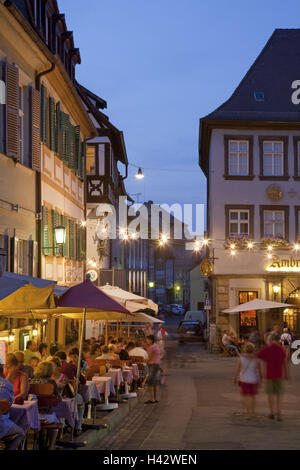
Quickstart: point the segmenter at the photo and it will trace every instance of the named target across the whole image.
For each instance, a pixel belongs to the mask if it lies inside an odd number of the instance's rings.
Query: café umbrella
[[[246,311],[275,309],[278,308],[286,308],[292,305],[284,303],[283,303],[265,300],[263,299],[254,299],[254,300],[241,304],[235,306],[228,309],[221,311],[224,313],[232,314]]]
[[[87,278],[85,281],[69,289],[58,299],[57,306],[54,315],[59,315],[67,318],[78,319],[82,319],[82,323],[80,343],[78,362],[76,381],[75,396],[77,395],[81,360],[85,326],[86,319],[105,320],[113,319],[118,320],[122,317],[129,316],[133,318],[135,317],[124,307],[100,290]]]

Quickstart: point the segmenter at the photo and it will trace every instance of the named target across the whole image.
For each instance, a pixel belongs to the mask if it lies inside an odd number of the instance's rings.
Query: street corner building
[[[74,46],[73,32],[67,30],[65,15],[60,13],[56,1],[6,1],[0,0],[0,176],[1,180],[0,199],[0,248],[5,262],[1,269],[22,275],[36,276],[68,286],[83,281],[85,272],[86,236],[82,222],[85,218],[85,191],[84,187],[85,167],[85,142],[97,135],[97,131],[78,92],[75,77],[75,68],[81,61],[79,49]],[[63,238],[57,239],[57,228],[62,228]],[[57,338],[64,344],[63,327]]]
[[[212,260],[213,270],[210,277],[211,317],[216,326],[215,346],[217,350],[223,330],[229,329],[238,336],[247,337],[255,327],[262,333],[275,324],[284,325],[299,335],[300,331],[300,252],[298,244],[300,237],[300,129],[299,70],[296,59],[300,52],[300,29],[276,29],[263,49],[230,98],[212,113],[200,119],[199,144],[199,163],[207,179],[207,236],[209,240],[208,257]],[[287,309],[264,312],[253,311],[232,315],[221,313],[224,309],[257,298],[286,302],[294,306]]]

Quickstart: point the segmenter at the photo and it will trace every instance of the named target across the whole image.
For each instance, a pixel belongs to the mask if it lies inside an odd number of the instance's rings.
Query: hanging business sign
[[[277,256],[273,258],[271,263],[266,267],[266,271],[271,272],[299,272],[300,274],[300,258],[292,258],[294,257],[286,258],[282,259]]]
[[[212,272],[213,268],[211,262],[206,258],[201,262],[200,267],[200,269],[203,276],[206,277],[210,276],[210,275]]]

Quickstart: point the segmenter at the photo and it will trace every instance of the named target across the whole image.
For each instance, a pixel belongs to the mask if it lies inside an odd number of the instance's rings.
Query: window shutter
[[[6,72],[6,66],[5,62],[0,62],[0,79],[3,83],[0,82],[0,88],[1,86],[0,93],[0,151],[1,153],[5,153],[6,143],[6,105],[5,107],[6,99],[6,88],[5,84],[6,78],[5,74],[6,76],[5,70]]]
[[[38,273],[38,243],[37,241],[33,241],[33,255],[32,272],[33,273],[32,275],[33,277],[37,277]]]
[[[71,259],[75,259],[75,248],[74,225],[74,221],[70,220],[69,221],[69,227],[70,239],[69,237],[70,243],[70,257]]]
[[[33,170],[40,171],[41,169],[41,158],[40,137],[40,112],[41,114],[40,105],[40,92],[33,88],[31,90],[31,165]]]
[[[47,90],[45,86],[41,84],[41,141],[45,144],[47,144]]]
[[[59,101],[56,105],[55,125],[55,153],[59,155],[60,157],[61,149],[61,129],[60,110],[60,103]]]
[[[77,164],[76,145],[76,128],[72,125],[70,125],[70,161],[69,165],[70,169],[75,170],[77,169]]]
[[[69,115],[63,112],[60,113],[61,131],[61,149],[60,156],[61,160],[68,164],[69,166],[70,162],[70,126]]]
[[[10,241],[11,244],[10,249],[11,272],[16,273],[18,273],[18,241],[19,241],[17,237],[12,237]]]
[[[80,169],[82,165],[81,160],[81,149],[80,130],[80,126],[75,126],[75,153],[76,165],[75,169],[76,171],[76,175],[79,176],[78,171],[79,167]]]
[[[55,105],[53,97],[49,97],[49,134],[50,132],[49,139],[49,144],[50,150],[55,151],[56,151],[56,138],[55,119]]]
[[[69,257],[69,227],[68,220],[67,216],[62,215],[61,217],[61,221],[62,225],[66,228],[66,237],[65,242],[63,248],[63,256],[65,257]]]
[[[19,73],[18,69],[14,66],[10,64],[6,64],[6,133],[6,152],[8,156],[15,158],[20,161],[20,138],[19,115]]]
[[[49,229],[48,208],[44,206],[42,206],[42,242],[43,254],[46,255],[50,255],[50,250]]]

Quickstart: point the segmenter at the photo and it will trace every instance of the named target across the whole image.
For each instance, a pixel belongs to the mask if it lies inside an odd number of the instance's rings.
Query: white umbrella
[[[238,305],[222,311],[224,313],[237,313],[245,311],[258,310],[263,310],[279,308],[286,308],[293,305],[289,304],[276,302],[264,300],[262,299],[254,299],[254,300],[241,304]]]
[[[156,318],[153,317],[142,312],[135,312],[134,317],[130,318],[124,320],[125,323],[129,322],[140,323],[154,323],[158,324],[160,323],[164,323],[164,321],[160,319]],[[112,320],[108,322],[111,323],[113,323],[117,321],[118,320]]]
[[[135,308],[137,303],[141,305],[141,309],[149,309],[153,310],[157,315],[158,311],[158,305],[151,300],[141,296],[132,293],[122,289],[116,286],[112,286],[108,284],[104,286],[100,286],[99,289],[132,312],[138,311],[133,309]]]

